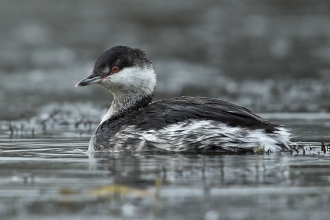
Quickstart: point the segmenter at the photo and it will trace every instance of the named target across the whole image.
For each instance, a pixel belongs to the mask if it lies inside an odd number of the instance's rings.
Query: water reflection
[[[174,185],[178,186],[182,185],[210,187],[263,186],[293,186],[320,185],[328,183],[329,179],[323,177],[320,173],[326,171],[329,167],[325,162],[329,160],[328,157],[323,156],[307,157],[294,156],[290,153],[276,153],[278,154],[260,155],[194,155],[172,154],[163,155],[155,154],[145,154],[141,155],[121,154],[109,155],[100,159],[94,159],[91,163],[91,168],[108,172],[109,177],[113,178],[114,183],[121,184],[139,186],[154,186],[156,179],[162,179],[164,186]],[[313,182],[309,179],[314,175],[314,171],[317,175],[312,178]],[[330,172],[326,172],[328,176]]]
[[[44,220],[49,215],[60,215],[66,218],[88,216],[120,218],[157,219],[205,219],[209,217],[236,219],[255,219],[288,217],[293,216],[304,217],[295,211],[298,207],[310,216],[316,216],[322,219],[323,213],[327,213],[327,204],[329,200],[329,191],[328,187],[330,179],[329,157],[321,155],[311,156],[295,156],[288,153],[283,153],[264,155],[229,155],[173,154],[148,154],[126,153],[105,154],[90,158],[90,154],[85,152],[87,148],[88,136],[80,139],[59,137],[40,139],[9,139],[1,135],[0,170],[0,214],[9,218],[18,218],[23,215],[25,219],[31,219],[37,216]],[[107,189],[100,194],[92,193],[103,188]]]
[[[288,179],[288,171],[290,167],[287,163],[288,158],[279,154],[263,155],[201,155],[171,154],[161,155],[153,154],[145,155],[118,154],[114,155],[112,154],[100,159],[95,159],[95,163],[92,167],[102,170],[107,170],[116,183],[139,185],[144,183],[153,185],[156,179],[162,179],[165,186],[170,185],[182,185],[210,187],[256,186],[259,185],[284,184]]]
[[[287,218],[293,216],[304,217],[295,211],[298,207],[311,216],[316,216],[322,218],[322,214],[312,214],[316,210],[324,212],[330,199],[328,185],[330,180],[329,163],[329,157],[296,157],[289,154],[253,155],[185,155],[176,154],[172,155],[138,155],[118,154],[97,160],[97,169],[109,171],[109,176],[117,184],[146,189],[155,189],[155,180],[161,179],[163,184],[160,193],[160,200],[162,201],[161,212],[164,217],[170,212],[175,218],[200,219],[212,213],[218,216],[224,216],[231,219],[261,219],[266,218],[275,219],[280,216]],[[254,212],[247,211],[253,207]]]
[[[119,153],[94,153],[86,152],[89,139],[105,110],[89,104],[71,104],[59,105],[55,103],[44,107],[34,116],[11,121],[0,121],[0,215],[5,218],[46,219],[50,216],[59,215],[64,218],[90,218],[145,219],[255,219],[310,218],[327,219],[328,212],[330,174],[328,145],[330,141],[327,130],[329,114],[308,113],[295,114],[279,113],[261,115],[275,123],[283,124],[292,131],[297,146],[305,146],[305,152],[299,147],[299,152],[275,153],[260,155],[191,154]],[[325,154],[321,148],[321,141],[325,142]]]
[[[329,154],[316,151],[308,155],[299,154],[241,155],[125,154],[107,154],[91,158],[86,152],[89,138],[112,100],[107,93],[96,87],[80,90],[74,88],[75,82],[90,73],[95,59],[101,51],[118,44],[143,48],[154,62],[158,77],[156,99],[181,95],[207,96],[218,97],[249,107],[255,111],[274,112],[292,111],[297,112],[325,112],[329,110],[329,29],[328,0],[302,1],[296,4],[291,1],[195,1],[144,1],[137,8],[133,1],[110,1],[88,1],[84,0],[31,2],[18,1],[4,1],[0,8],[1,45],[0,60],[0,113],[0,219],[52,219],[56,217],[64,219],[242,219],[329,219],[330,184]],[[292,140],[303,144],[329,142],[329,114],[267,114],[265,118],[289,127],[295,136]],[[112,190],[117,185],[121,191],[103,196],[97,196],[91,192],[104,186]],[[154,192],[154,196],[135,196],[135,190]],[[89,99],[93,104],[75,104]]]

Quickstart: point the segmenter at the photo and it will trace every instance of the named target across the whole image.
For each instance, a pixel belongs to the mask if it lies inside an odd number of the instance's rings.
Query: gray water
[[[57,138],[52,140],[48,139],[20,140],[25,142],[25,149],[17,141],[5,142],[1,155],[1,183],[0,210],[2,219],[119,219],[281,219],[329,219],[329,158],[322,155],[308,156],[277,155],[131,155],[113,154],[101,159],[89,159],[83,151],[87,139],[78,141],[72,138],[62,139]],[[91,191],[104,186],[113,187],[115,183],[117,187],[130,187],[139,192],[114,191],[105,192],[100,195],[94,195]],[[161,182],[161,186],[156,186],[156,181]]]
[[[203,219],[207,220],[238,219],[329,219],[330,183],[329,159],[330,97],[330,2],[325,0],[313,1],[279,0],[223,1],[204,0],[160,1],[156,0],[128,1],[87,0],[55,1],[47,0],[15,1],[3,0],[0,6],[0,219]],[[273,122],[284,125],[293,133],[293,146],[297,149],[286,153],[251,155],[137,154],[103,154],[93,155],[86,152],[89,139],[113,98],[98,86],[73,88],[77,81],[90,74],[95,60],[100,53],[114,45],[127,45],[143,49],[153,62],[158,78],[155,100],[183,95],[219,97],[247,107]]]
[[[305,153],[301,150],[289,152],[254,155],[192,154],[171,154],[107,153],[95,155],[86,152],[91,131],[90,127],[95,127],[97,123],[88,124],[83,122],[74,127],[70,121],[75,117],[68,117],[70,112],[66,111],[49,117],[41,116],[45,124],[40,124],[41,118],[35,117],[28,120],[11,121],[12,131],[8,130],[9,123],[3,122],[0,132],[0,159],[1,163],[0,176],[0,216],[4,219],[203,219],[211,220],[216,219],[328,219],[330,214],[329,208],[330,194],[329,183],[330,179],[329,158],[329,151],[323,152],[320,147],[322,139],[328,147],[330,140],[328,133],[330,124],[324,120],[329,118],[329,114],[318,114],[310,113],[292,114],[269,113],[260,115],[287,126],[296,135],[293,140],[308,149]],[[26,125],[34,125],[34,129]],[[102,187],[108,187],[102,191]]]

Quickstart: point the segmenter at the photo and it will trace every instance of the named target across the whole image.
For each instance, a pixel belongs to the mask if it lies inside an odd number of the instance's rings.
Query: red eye
[[[113,73],[115,73],[119,72],[120,68],[117,66],[113,66],[111,69],[112,74]]]

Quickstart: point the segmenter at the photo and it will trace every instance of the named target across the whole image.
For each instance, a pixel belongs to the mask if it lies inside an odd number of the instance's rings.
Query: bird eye
[[[112,74],[113,73],[115,73],[119,72],[120,68],[117,66],[113,66],[111,69]]]

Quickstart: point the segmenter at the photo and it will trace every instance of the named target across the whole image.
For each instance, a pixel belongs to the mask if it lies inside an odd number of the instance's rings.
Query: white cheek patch
[[[129,92],[149,94],[153,93],[154,89],[156,85],[156,75],[151,67],[150,69],[147,68],[143,69],[134,67],[129,67],[123,69],[117,73],[112,74],[103,80],[101,84],[104,88],[117,95]]]

